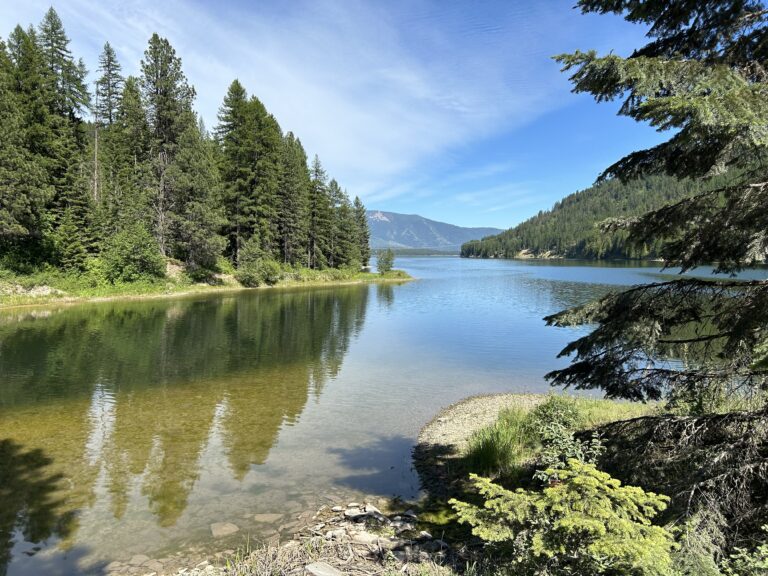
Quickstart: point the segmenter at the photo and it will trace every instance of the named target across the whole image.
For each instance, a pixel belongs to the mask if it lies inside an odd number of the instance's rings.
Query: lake
[[[0,575],[99,572],[106,563],[139,554],[158,557],[194,547],[237,547],[248,537],[258,539],[290,534],[297,514],[325,504],[369,497],[418,497],[420,487],[409,455],[419,429],[441,408],[469,395],[493,392],[546,392],[545,373],[568,362],[555,356],[580,331],[545,327],[542,317],[620,286],[658,280],[658,267],[404,257],[395,264],[419,279],[410,283],[248,291],[172,299],[0,310]],[[235,522],[241,532],[213,543],[209,525],[216,522]]]

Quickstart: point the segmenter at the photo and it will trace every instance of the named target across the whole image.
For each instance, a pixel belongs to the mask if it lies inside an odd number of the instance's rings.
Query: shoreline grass
[[[174,277],[169,276],[161,279],[108,283],[86,272],[79,274],[66,274],[56,270],[40,271],[30,274],[18,274],[6,269],[0,269],[0,309],[42,306],[54,304],[74,304],[94,302],[172,298],[203,294],[256,290],[327,286],[338,286],[368,283],[401,283],[414,279],[402,270],[394,270],[385,274],[369,272],[353,272],[335,269],[322,270],[292,269],[283,273],[283,277],[276,284],[253,287],[245,287],[229,274],[218,274],[208,282],[195,282],[184,274]]]
[[[612,421],[626,420],[650,414],[657,410],[657,405],[568,396],[550,395],[546,401],[536,407],[509,407],[502,410],[496,422],[491,425],[476,431],[470,436],[464,459],[465,465],[473,472],[483,475],[512,478],[518,476],[524,467],[533,461],[542,448],[539,426],[548,419],[549,415],[541,411],[547,409],[548,404],[564,404],[574,412],[574,430],[587,430]]]

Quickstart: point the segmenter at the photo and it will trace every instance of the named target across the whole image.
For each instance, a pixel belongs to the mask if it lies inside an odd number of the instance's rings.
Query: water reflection
[[[17,531],[29,542],[40,542],[54,535],[65,537],[72,530],[73,513],[62,513],[62,501],[59,497],[63,474],[50,471],[52,460],[40,449],[28,449],[10,439],[2,439],[0,443],[0,574],[5,575]]]
[[[364,324],[369,288],[354,288],[250,294],[246,296],[62,308],[46,314],[11,313],[0,317],[0,463],[0,535],[4,544],[0,552],[0,575],[6,571],[14,539],[36,544],[51,537],[63,551],[77,540],[88,540],[119,519],[127,532],[134,526],[146,531],[148,522],[163,529],[179,524],[202,474],[221,473],[215,460],[220,451],[227,460],[229,477],[240,482],[255,467],[265,463],[282,427],[296,422],[311,395],[316,395],[338,373],[349,345]],[[206,451],[215,444],[220,450]],[[30,545],[26,554],[35,555]]]

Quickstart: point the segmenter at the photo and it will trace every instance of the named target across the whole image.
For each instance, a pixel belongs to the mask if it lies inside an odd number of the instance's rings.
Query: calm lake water
[[[0,311],[0,574],[67,574],[100,570],[106,563],[140,553],[156,557],[193,546],[213,546],[209,524],[225,520],[239,525],[240,532],[214,546],[238,546],[246,540],[290,532],[296,513],[325,503],[374,496],[418,496],[418,479],[411,467],[410,452],[419,429],[441,408],[469,395],[491,392],[547,392],[543,374],[566,363],[555,355],[579,331],[545,327],[541,317],[620,286],[658,280],[657,268],[443,258],[398,258],[396,265],[419,279],[407,284],[259,291],[178,299]],[[256,522],[254,514],[283,514],[272,523]]]

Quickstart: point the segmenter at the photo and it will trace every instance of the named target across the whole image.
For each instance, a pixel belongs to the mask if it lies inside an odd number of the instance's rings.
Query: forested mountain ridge
[[[662,238],[651,244],[636,248],[627,244],[627,234],[622,231],[608,233],[600,230],[599,224],[609,218],[638,216],[649,211],[680,200],[701,191],[704,187],[700,181],[682,180],[662,175],[650,175],[627,183],[614,179],[601,182],[586,189],[569,195],[559,201],[549,210],[540,212],[535,216],[500,234],[466,243],[461,247],[461,256],[466,257],[495,258],[536,257],[559,257],[593,259],[616,258],[646,258],[658,256]],[[722,181],[724,177],[716,177],[708,185],[712,185]]]
[[[225,269],[292,267],[359,269],[369,258],[367,219],[360,198],[352,200],[337,181],[329,178],[316,155],[310,166],[302,143],[291,131],[285,133],[261,101],[234,79],[226,92],[213,133],[209,133],[194,109],[195,89],[187,81],[180,58],[167,40],[153,33],[135,76],[124,76],[116,51],[106,42],[97,65],[97,79],[92,89],[88,86],[86,64],[72,54],[62,21],[52,7],[37,27],[15,28],[0,47],[0,267],[23,273],[49,268],[79,275],[91,275],[95,282],[125,282],[164,276],[166,259],[180,260],[191,277],[204,278]]]
[[[429,249],[458,252],[461,246],[465,242],[501,232],[498,228],[474,228],[462,227],[429,219],[418,215],[403,214],[376,210],[368,210],[367,215],[371,238],[370,243],[372,248],[386,248]]]

